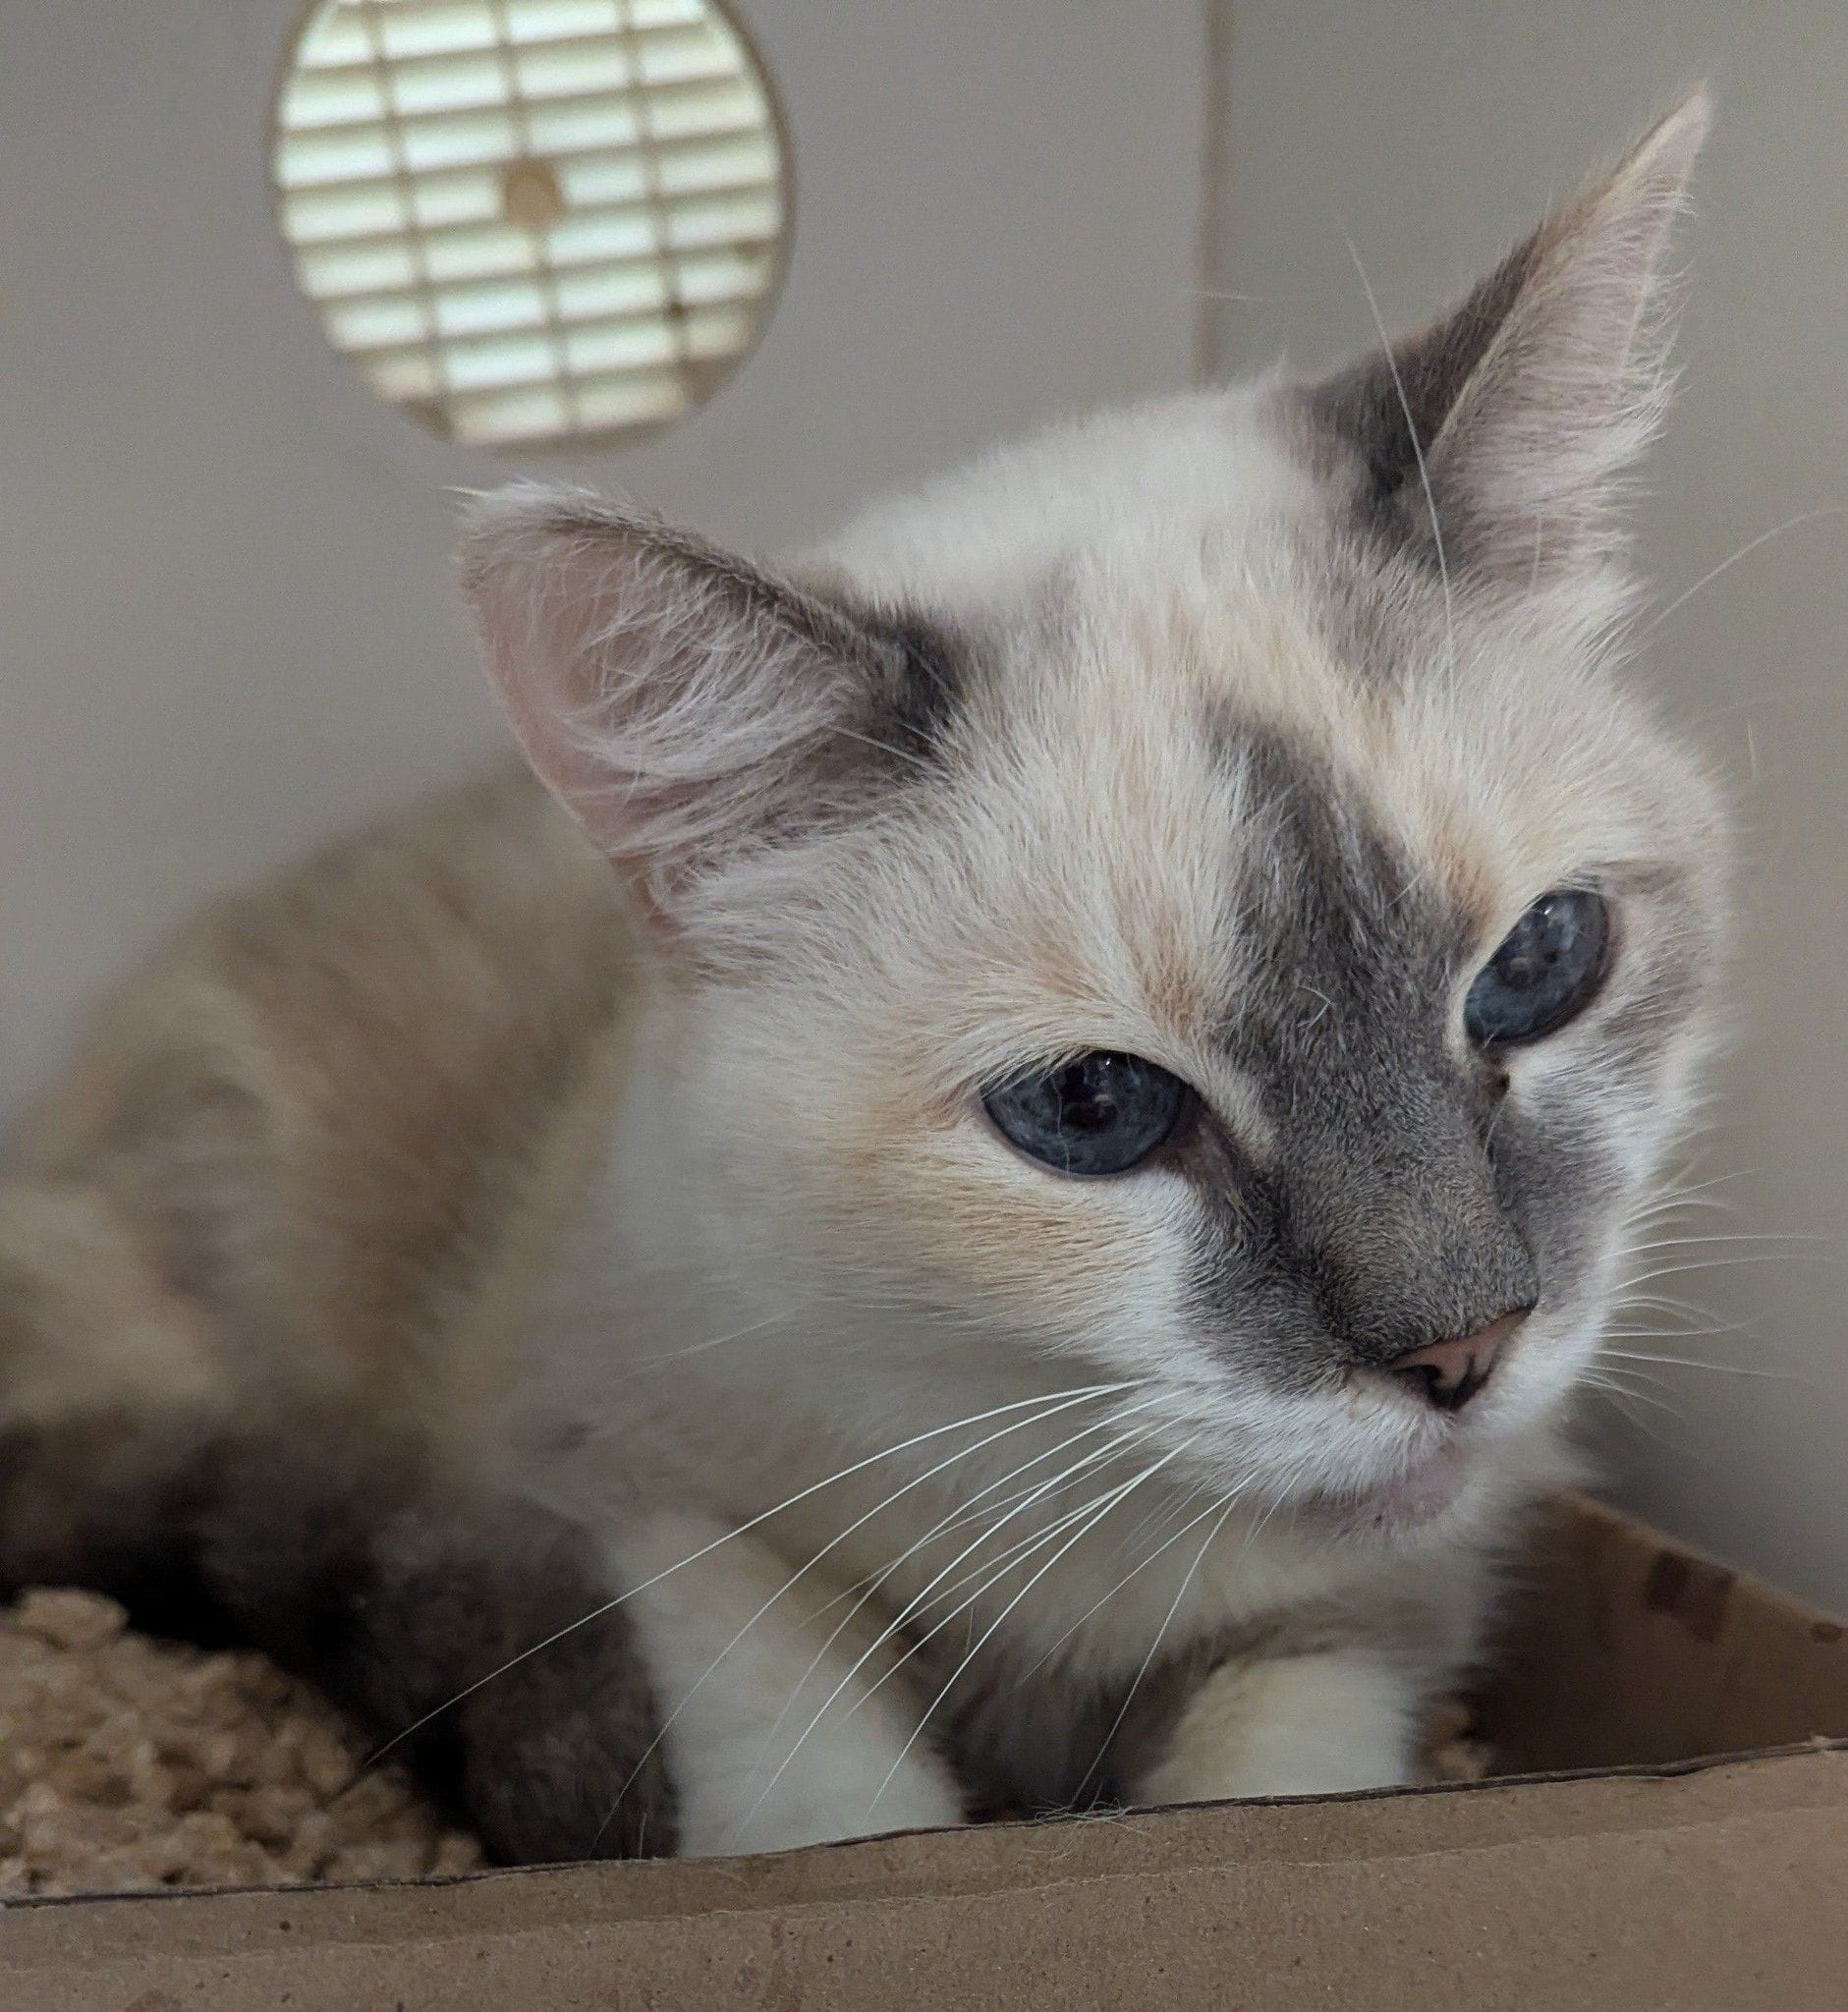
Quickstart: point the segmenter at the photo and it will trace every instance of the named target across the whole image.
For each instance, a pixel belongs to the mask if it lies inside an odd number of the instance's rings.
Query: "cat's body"
[[[517,728],[580,829],[524,771],[475,783],[204,917],[113,1000],[0,1188],[0,1564],[10,1578],[79,1576],[158,1600],[181,1583],[417,1751],[506,1856],[764,1847],[1016,1809],[1372,1787],[1414,1775],[1425,1710],[1477,1651],[1498,1555],[1563,1465],[1560,1408],[1597,1342],[1629,1218],[1687,1105],[1719,904],[1719,839],[1706,785],[1598,668],[1622,588],[1607,568],[1599,506],[1651,386],[1636,332],[1704,114],[1697,103],[1427,336],[1335,381],[1190,398],[1055,436],[870,518],[789,586],[638,519],[546,491],[486,507],[469,580]],[[1148,1149],[1111,1179],[1036,1165],[1007,1097],[1099,1059],[1172,1100]],[[1477,972],[1558,888],[1612,918],[1566,1024],[1480,1040]]]

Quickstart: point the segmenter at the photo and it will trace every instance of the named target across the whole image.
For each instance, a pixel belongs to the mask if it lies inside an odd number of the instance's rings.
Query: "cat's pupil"
[[[985,1094],[984,1102],[999,1131],[1020,1149],[1058,1172],[1092,1176],[1124,1173],[1148,1157],[1170,1135],[1187,1098],[1185,1087],[1170,1073],[1142,1058],[1114,1051],[1092,1051],[1047,1073],[1019,1079]]]
[[[1117,1120],[1120,1105],[1111,1086],[1116,1070],[1116,1058],[1098,1055],[1069,1066],[1052,1079],[1055,1109],[1065,1125],[1088,1131],[1101,1131]]]

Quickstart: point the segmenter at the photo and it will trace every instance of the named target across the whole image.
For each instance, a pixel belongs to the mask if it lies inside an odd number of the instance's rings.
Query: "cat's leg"
[[[371,1454],[360,1468],[324,1453],[309,1465],[272,1440],[222,1457],[215,1503],[197,1519],[198,1574],[237,1631],[320,1686],[381,1744],[390,1742],[435,1795],[505,1864],[672,1854],[678,1847],[676,1798],[658,1743],[658,1705],[622,1593],[599,1550],[577,1526],[526,1500],[416,1482]]]
[[[1417,1780],[1424,1692],[1402,1669],[1360,1650],[1323,1649],[1314,1652],[1228,1661],[1215,1669],[1184,1703],[1162,1738],[1153,1744],[1129,1782],[1130,1800],[1144,1806],[1238,1798],[1333,1793],[1397,1785]]]
[[[664,1512],[626,1519],[612,1544],[622,1581],[636,1589],[630,1610],[665,1717],[662,1744],[676,1791],[682,1852],[691,1856],[774,1850],[893,1830],[953,1825],[965,1821],[965,1801],[950,1768],[925,1737],[913,1740],[924,1704],[869,1615],[852,1613],[859,1596],[826,1582],[817,1569],[803,1573],[755,1539],[703,1515]]]

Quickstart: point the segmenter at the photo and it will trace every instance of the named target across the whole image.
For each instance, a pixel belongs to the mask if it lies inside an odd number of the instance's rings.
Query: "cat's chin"
[[[1477,1465],[1476,1451],[1459,1435],[1452,1435],[1404,1474],[1374,1487],[1353,1491],[1322,1491],[1295,1505],[1299,1526],[1337,1538],[1380,1541],[1414,1537],[1439,1524],[1464,1496]]]

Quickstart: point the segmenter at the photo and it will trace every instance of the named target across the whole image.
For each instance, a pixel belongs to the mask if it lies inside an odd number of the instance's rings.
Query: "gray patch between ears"
[[[876,696],[869,730],[873,738],[917,760],[934,763],[966,702],[969,666],[967,647],[941,624],[923,614],[906,611],[870,618],[874,631],[896,654],[892,668]]]

